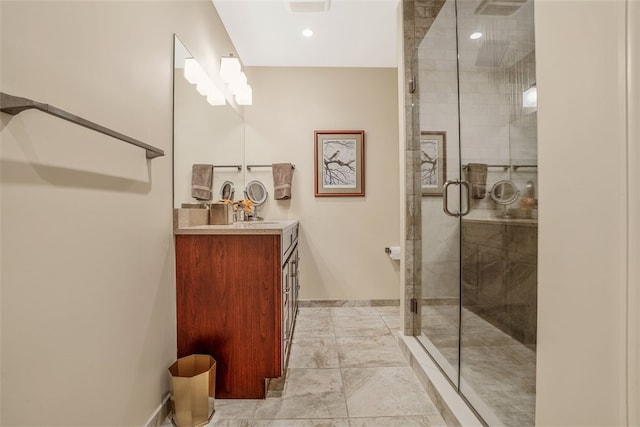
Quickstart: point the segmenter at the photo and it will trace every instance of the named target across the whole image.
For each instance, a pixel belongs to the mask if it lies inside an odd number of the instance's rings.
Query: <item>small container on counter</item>
[[[209,210],[209,224],[214,225],[227,225],[233,223],[233,208],[231,204],[222,202],[215,202],[211,204]]]

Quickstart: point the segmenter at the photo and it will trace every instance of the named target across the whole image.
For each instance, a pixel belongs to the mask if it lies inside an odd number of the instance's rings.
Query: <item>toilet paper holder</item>
[[[394,246],[392,247],[385,247],[384,249],[386,254],[388,254],[391,259],[394,260],[399,260],[400,258],[400,247],[398,246]]]

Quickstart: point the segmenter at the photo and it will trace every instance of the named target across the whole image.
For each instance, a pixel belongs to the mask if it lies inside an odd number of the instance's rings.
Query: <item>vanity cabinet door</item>
[[[282,345],[284,357],[282,361],[283,369],[286,369],[291,341],[293,337],[294,326],[298,307],[298,291],[299,287],[298,280],[298,253],[297,244],[294,243],[294,248],[290,253],[282,269],[282,298],[283,304],[282,308],[283,330]]]
[[[209,354],[216,360],[216,398],[265,398],[265,378],[273,378],[282,376],[282,305],[280,236],[272,235],[176,235],[176,247],[177,357],[193,354]]]
[[[290,325],[290,315],[291,313],[290,308],[291,304],[290,297],[291,293],[290,270],[290,263],[286,262],[282,268],[282,328],[283,332],[282,339],[282,354],[284,355],[282,359],[282,370],[286,369],[286,363],[288,356],[290,345],[291,332]]]
[[[291,295],[291,300],[290,304],[291,308],[291,330],[293,330],[293,326],[295,322],[297,315],[299,295],[300,284],[299,283],[299,262],[298,249],[297,244],[291,255],[290,267]]]

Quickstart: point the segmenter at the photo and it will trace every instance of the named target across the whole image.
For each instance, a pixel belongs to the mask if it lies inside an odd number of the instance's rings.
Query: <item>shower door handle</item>
[[[455,184],[455,185],[459,185],[460,184],[460,180],[456,179],[454,180],[449,180],[444,183],[443,190],[443,211],[448,215],[456,218],[460,216],[460,212],[456,211],[455,212],[451,212],[448,208],[448,192],[449,186]]]
[[[443,187],[443,211],[448,215],[456,218],[467,215],[469,213],[471,200],[470,199],[470,186],[469,182],[464,180],[455,179],[446,181]],[[466,208],[464,212],[459,212],[457,211],[451,212],[448,207],[448,190],[450,185],[459,185],[466,188]]]

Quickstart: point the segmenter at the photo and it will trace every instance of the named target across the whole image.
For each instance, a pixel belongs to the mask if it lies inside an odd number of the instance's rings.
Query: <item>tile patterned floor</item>
[[[421,426],[446,426],[445,422],[412,371],[399,349],[394,335],[400,326],[399,307],[337,307],[331,308],[301,307],[297,318],[292,344],[287,377],[281,397],[271,397],[264,400],[215,400],[216,410],[210,426],[308,427]]]

